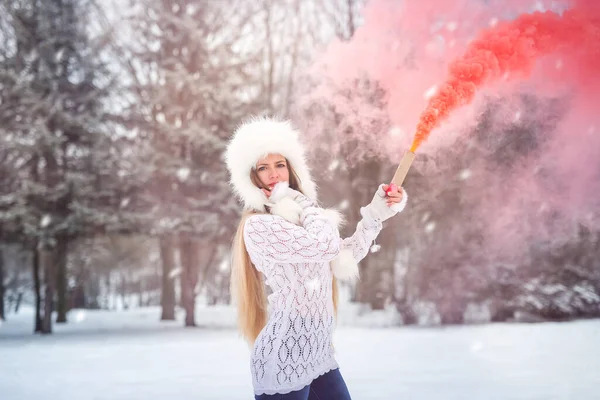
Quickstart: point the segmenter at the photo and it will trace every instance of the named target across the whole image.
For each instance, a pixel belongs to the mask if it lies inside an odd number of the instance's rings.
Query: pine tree
[[[130,89],[136,99],[128,111],[140,132],[141,154],[139,162],[148,168],[146,194],[155,206],[150,233],[159,237],[163,270],[162,319],[173,319],[175,300],[174,279],[178,277],[181,284],[182,304],[186,312],[186,326],[194,326],[194,304],[199,282],[199,270],[204,260],[199,259],[206,249],[199,246],[209,246],[209,255],[217,251],[219,243],[230,240],[233,222],[239,214],[227,183],[228,178],[222,156],[227,139],[241,120],[260,108],[255,94],[259,79],[251,73],[255,53],[245,54],[241,35],[247,20],[243,12],[250,9],[235,1],[211,2],[196,2],[181,0],[142,1],[144,13],[133,17],[133,28],[137,33],[134,43],[123,43],[124,54],[130,54],[133,61],[127,64],[133,84]],[[174,253],[180,253],[181,270],[176,269]]]
[[[34,272],[40,262],[45,288],[42,333],[52,333],[51,312],[56,309],[58,322],[66,322],[67,300],[67,274],[66,265],[69,243],[76,237],[94,232],[98,228],[106,229],[113,224],[104,208],[110,207],[118,196],[108,182],[118,175],[115,167],[112,142],[106,120],[107,112],[104,102],[110,93],[111,85],[108,72],[99,58],[100,49],[94,48],[86,30],[89,20],[90,3],[72,0],[58,0],[20,1],[14,0],[6,5],[11,26],[9,46],[2,58],[0,118],[2,122],[2,146],[14,184],[3,186],[2,219],[2,233],[17,238],[31,248],[34,253]],[[37,281],[41,278],[36,272],[33,280]]]

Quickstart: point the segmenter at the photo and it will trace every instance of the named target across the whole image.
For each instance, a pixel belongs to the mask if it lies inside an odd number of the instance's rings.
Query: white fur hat
[[[230,173],[230,182],[236,195],[244,204],[244,208],[264,212],[267,199],[263,192],[253,184],[250,178],[251,169],[255,167],[257,162],[269,154],[280,154],[286,158],[295,171],[300,181],[300,185],[304,194],[313,200],[317,200],[317,191],[306,162],[304,148],[299,140],[299,134],[292,126],[290,122],[266,117],[253,117],[237,128],[228,144],[225,156],[226,163]]]

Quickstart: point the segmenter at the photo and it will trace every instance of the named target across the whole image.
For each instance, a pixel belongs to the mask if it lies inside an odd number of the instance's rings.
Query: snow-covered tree
[[[42,333],[51,333],[51,317],[56,293],[57,322],[65,322],[67,281],[66,260],[69,242],[78,235],[93,234],[98,229],[114,229],[114,213],[106,212],[118,199],[120,192],[115,192],[111,182],[118,173],[114,159],[120,155],[115,150],[109,130],[105,101],[110,93],[113,83],[101,57],[103,40],[91,41],[87,29],[92,18],[91,3],[71,0],[51,1],[25,1],[13,0],[4,5],[9,26],[6,34],[8,38],[0,69],[1,92],[0,113],[3,156],[9,160],[7,168],[12,172],[12,186],[2,185],[2,233],[29,244],[36,255],[33,259],[42,263],[45,289]]]
[[[198,288],[198,273],[204,258],[210,260],[212,252],[218,251],[219,244],[229,240],[238,214],[237,207],[227,183],[228,178],[222,156],[228,138],[241,120],[261,109],[261,78],[255,71],[260,47],[249,45],[247,35],[252,32],[254,5],[239,1],[199,2],[180,0],[142,0],[131,3],[130,29],[136,32],[136,37],[119,40],[131,83],[130,90],[133,100],[127,112],[139,133],[139,166],[147,176],[145,191],[147,197],[155,205],[150,233],[159,237],[163,272],[163,319],[174,319],[174,278],[178,276],[181,284],[182,304],[186,312],[186,325],[194,325],[194,301]],[[181,274],[175,270],[175,248],[180,254]]]

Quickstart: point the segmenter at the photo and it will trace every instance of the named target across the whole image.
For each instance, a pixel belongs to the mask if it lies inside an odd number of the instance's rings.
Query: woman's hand
[[[400,203],[402,201],[404,194],[403,187],[398,188],[393,182],[391,185],[383,185],[383,189],[386,194],[386,204],[389,206]]]
[[[406,203],[407,198],[404,190],[398,188],[390,185],[381,184],[378,188],[370,204],[361,208],[360,212],[363,217],[373,220],[385,221],[395,215],[403,209]]]
[[[316,204],[312,200],[307,197],[302,193],[289,187],[289,183],[284,181],[283,181],[276,184],[272,190],[261,188],[261,189],[271,204],[280,202],[283,198],[288,198],[300,205],[303,209],[310,206],[314,206]]]

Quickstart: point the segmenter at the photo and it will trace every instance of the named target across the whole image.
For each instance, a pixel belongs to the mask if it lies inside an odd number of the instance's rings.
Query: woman
[[[382,229],[382,223],[404,208],[408,196],[396,188],[380,185],[370,204],[361,208],[362,220],[358,223],[356,231],[350,238],[340,239],[338,228],[339,217],[334,211],[321,209],[316,202],[317,195],[297,133],[288,122],[256,117],[238,128],[227,148],[226,159],[234,192],[244,204],[244,212],[233,243],[231,290],[238,309],[238,324],[242,334],[252,347],[251,368],[255,399],[326,399],[344,400],[351,399],[334,357],[332,337],[337,307],[337,279],[354,279],[358,274],[357,263],[366,256],[373,241]],[[265,284],[272,290],[267,298]]]

